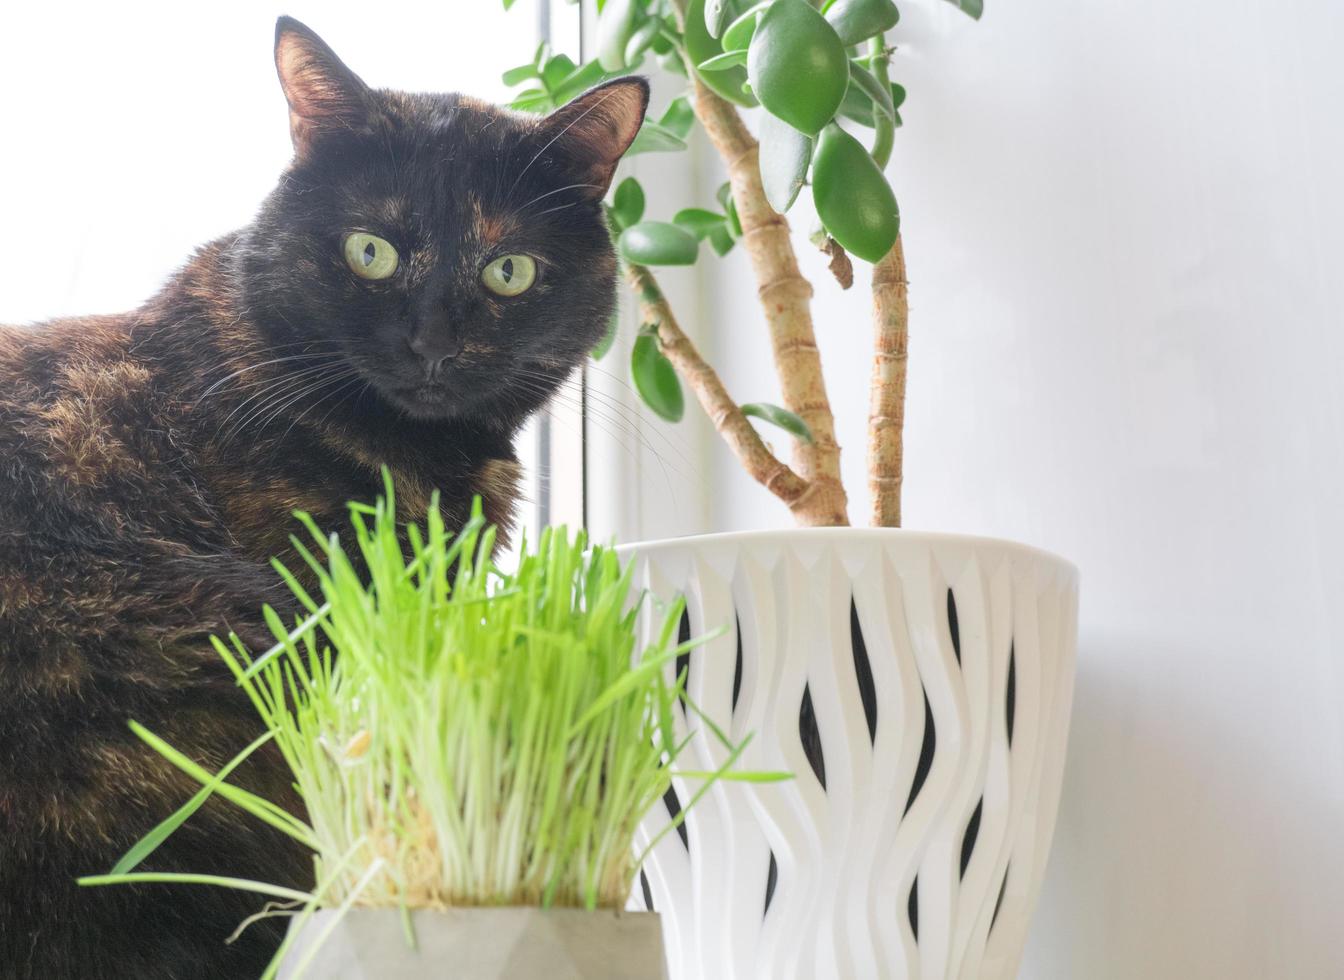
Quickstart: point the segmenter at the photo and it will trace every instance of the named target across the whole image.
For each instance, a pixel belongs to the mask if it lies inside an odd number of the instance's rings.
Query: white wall
[[[1066,554],[1083,568],[1080,663],[1068,773],[1052,863],[1022,976],[1047,980],[1341,977],[1344,965],[1344,625],[1344,321],[1339,294],[1344,263],[1344,7],[1333,0],[994,2],[978,26],[934,0],[904,2],[896,77],[910,90],[892,169],[902,206],[913,301],[906,504],[909,526],[1011,536]],[[815,307],[857,520],[867,515],[862,486],[868,327],[864,280],[844,295],[808,260],[821,286]],[[743,256],[705,272],[714,295],[715,356],[742,402],[776,395]],[[788,516],[716,451],[710,490],[712,528],[785,526]]]

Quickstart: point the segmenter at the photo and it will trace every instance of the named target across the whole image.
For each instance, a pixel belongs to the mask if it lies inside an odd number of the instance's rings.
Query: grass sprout
[[[687,741],[678,741],[673,707],[687,699],[684,674],[674,677],[676,658],[696,643],[676,643],[683,601],[665,605],[654,641],[639,650],[636,617],[652,597],[635,593],[631,570],[610,550],[560,528],[545,529],[509,573],[491,561],[496,532],[476,509],[464,530],[445,529],[435,498],[423,526],[397,524],[393,486],[385,473],[386,490],[375,506],[352,505],[353,551],[299,512],[308,540],[292,539],[305,567],[295,570],[273,563],[305,612],[291,627],[270,607],[263,611],[277,643],[255,655],[234,635],[214,644],[263,720],[262,735],[219,772],[209,772],[138,724],[132,727],[150,746],[203,785],[197,794],[132,848],[110,873],[81,879],[87,885],[156,881],[224,885],[302,904],[301,922],[317,908],[496,906],[624,907],[642,856],[633,847],[638,823],[670,788],[673,775],[701,782],[669,831],[719,778],[764,782],[786,776],[732,770],[743,749],[691,708],[726,749],[725,764],[715,771],[678,771],[674,766]],[[312,848],[318,886],[310,893],[239,879],[134,870],[214,793]],[[269,740],[281,751],[307,809],[305,820],[227,781],[236,764]]]

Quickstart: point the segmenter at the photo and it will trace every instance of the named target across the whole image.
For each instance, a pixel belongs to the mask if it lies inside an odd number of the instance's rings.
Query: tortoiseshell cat
[[[267,560],[288,548],[292,509],[305,508],[324,526],[343,527],[346,501],[376,496],[381,464],[391,467],[406,516],[422,515],[434,487],[443,490],[446,519],[460,522],[478,492],[492,521],[508,523],[515,492],[514,432],[597,343],[613,307],[616,265],[599,202],[642,120],[649,95],[643,79],[622,79],[600,87],[540,120],[458,97],[371,90],[307,27],[283,17],[276,27],[276,63],[289,110],[295,158],[249,228],[206,245],[148,304],[131,314],[55,321],[27,329],[0,327],[0,976],[50,979],[256,977],[275,948],[284,920],[263,919],[228,946],[223,941],[262,901],[220,888],[161,885],[79,889],[75,877],[103,871],[197,788],[127,730],[133,718],[214,770],[257,734],[258,721],[207,641],[232,629],[255,647],[270,645],[259,614],[262,602],[285,603]],[[287,840],[225,804],[211,802],[149,860],[146,870],[183,870],[306,884],[311,866]],[[238,773],[240,782],[290,808],[298,807],[276,758],[262,755]]]

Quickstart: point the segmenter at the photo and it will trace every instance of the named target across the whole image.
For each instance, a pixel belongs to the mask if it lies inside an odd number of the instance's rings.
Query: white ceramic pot
[[[763,978],[1006,978],[1015,975],[1044,872],[1060,791],[1074,675],[1078,575],[1073,565],[1043,552],[1006,541],[905,531],[839,528],[711,535],[630,546],[638,583],[665,598],[684,592],[689,606],[682,633],[697,636],[726,625],[728,633],[688,655],[690,698],[736,740],[755,733],[737,767],[794,772],[793,781],[757,786],[721,782],[690,812],[683,835],[666,835],[646,864],[634,901],[662,913],[672,975],[677,980]],[[694,736],[678,768],[714,770],[728,755],[693,713],[681,711],[678,721]],[[691,797],[700,784],[677,779],[669,812]],[[641,828],[646,840],[667,823],[668,812],[653,812]]]
[[[647,913],[516,907],[416,910],[408,914],[414,946],[407,940],[407,924],[398,908],[354,908],[341,915],[331,910],[319,911],[299,930],[279,972],[281,980],[514,980],[518,978],[545,978],[549,980],[666,980],[667,974],[659,916]]]

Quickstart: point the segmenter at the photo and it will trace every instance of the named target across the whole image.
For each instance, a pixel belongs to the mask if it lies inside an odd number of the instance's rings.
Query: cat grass
[[[670,832],[718,778],[769,780],[779,775],[731,771],[746,743],[732,744],[720,729],[700,718],[726,748],[726,761],[716,772],[679,771],[676,710],[701,718],[675,671],[676,658],[696,643],[675,643],[683,606],[679,600],[664,608],[654,640],[641,649],[636,619],[644,602],[616,553],[560,528],[543,530],[534,548],[524,544],[516,571],[502,571],[491,559],[496,533],[477,512],[460,534],[447,531],[434,500],[424,525],[398,525],[391,482],[375,506],[351,505],[354,553],[300,512],[309,540],[292,540],[314,591],[281,562],[274,563],[307,615],[291,627],[269,607],[263,612],[278,642],[256,655],[233,636],[214,644],[258,711],[265,732],[217,774],[206,771],[142,726],[131,726],[146,743],[203,784],[198,794],[136,845],[109,874],[80,879],[83,885],[170,881],[241,888],[291,903],[304,920],[317,908],[522,905],[623,908],[642,858],[658,838],[635,850],[637,826],[679,775],[699,787],[662,833]],[[312,892],[214,876],[136,871],[141,862],[214,793],[312,848],[316,886]],[[272,740],[284,756],[308,811],[302,819],[228,782],[228,776],[248,755]]]

